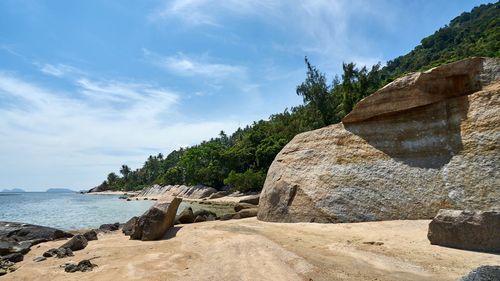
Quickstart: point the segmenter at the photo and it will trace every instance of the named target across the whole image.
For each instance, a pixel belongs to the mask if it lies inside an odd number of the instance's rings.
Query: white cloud
[[[170,72],[183,76],[199,76],[207,78],[214,78],[218,79],[239,77],[246,74],[246,67],[228,64],[214,63],[210,63],[207,58],[196,58],[187,56],[181,53],[173,56],[162,56],[145,49],[143,49],[144,56],[153,64],[158,66]]]
[[[357,22],[361,20],[370,20],[380,28],[391,29],[394,24],[394,8],[389,1],[364,1],[340,0],[336,1],[322,0],[309,1],[289,0],[252,0],[248,1],[230,0],[225,1],[209,0],[177,0],[169,1],[152,14],[150,18],[157,22],[178,20],[188,26],[195,27],[206,25],[218,28],[230,26],[228,19],[233,17],[247,18],[264,24],[283,33],[290,35],[289,41],[276,43],[272,46],[291,53],[310,54],[317,54],[325,64],[334,64],[338,66],[340,61],[350,61],[357,57],[364,57],[366,61],[378,61],[379,57],[369,58],[370,47],[364,36],[356,36],[359,32]]]
[[[45,88],[12,75],[0,72],[0,164],[0,186],[34,187],[67,186],[77,188],[87,188],[99,183],[107,173],[116,169],[122,164],[128,164],[135,168],[139,166],[149,154],[166,153],[185,144],[194,144],[200,141],[214,136],[222,129],[229,131],[236,129],[238,123],[229,121],[208,121],[192,122],[172,121],[179,116],[176,108],[180,99],[176,93],[145,83],[127,83],[118,81],[94,80],[83,78],[79,80],[74,91],[66,92]],[[28,173],[30,177],[23,177],[23,172]]]
[[[80,70],[74,67],[68,65],[62,64],[49,64],[45,64],[39,65],[40,71],[45,74],[48,75],[58,77],[62,77],[71,74],[82,74],[84,73]]]

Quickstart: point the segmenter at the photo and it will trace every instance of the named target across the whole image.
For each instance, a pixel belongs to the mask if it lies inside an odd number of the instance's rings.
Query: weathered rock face
[[[178,208],[182,200],[181,198],[175,198],[169,203],[164,202],[155,204],[140,217],[136,221],[130,235],[131,239],[146,241],[156,240],[161,239],[168,229],[174,225],[175,216]]]
[[[278,154],[269,170],[261,196],[258,216],[259,220],[286,222],[352,222],[399,219],[428,219],[434,217],[439,209],[447,208],[460,209],[485,209],[500,208],[500,112],[500,59],[473,58],[433,69],[423,74],[414,74],[397,80],[360,102],[342,123],[298,135]]]
[[[491,281],[500,280],[500,266],[481,266],[471,271],[470,273],[463,277],[459,280],[457,281]]]
[[[429,225],[428,238],[433,245],[438,245],[456,248],[489,252],[495,252],[500,253],[500,211],[478,211],[474,212],[470,211],[454,210],[440,210],[436,216]]]
[[[200,199],[208,197],[213,194],[217,192],[217,190],[213,188],[200,185],[195,186],[175,185],[167,185],[165,186],[155,185],[150,187],[144,188],[138,195],[138,197],[160,197],[158,196],[167,197],[178,197],[188,199]]]

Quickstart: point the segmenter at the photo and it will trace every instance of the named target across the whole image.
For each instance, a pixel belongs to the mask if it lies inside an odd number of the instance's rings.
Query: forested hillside
[[[229,136],[222,132],[217,137],[188,148],[181,148],[172,152],[166,156],[159,154],[148,158],[142,168],[132,170],[124,164],[120,170],[121,177],[114,173],[110,173],[105,181],[99,186],[103,189],[126,190],[135,190],[151,184],[183,184],[190,185],[201,184],[219,188],[226,186],[243,191],[261,189],[268,169],[277,153],[298,133],[319,128],[329,124],[337,123],[346,115],[359,100],[371,94],[382,86],[405,73],[426,69],[436,65],[461,59],[472,56],[481,56],[500,57],[500,4],[497,3],[475,7],[470,13],[464,13],[452,20],[450,24],[440,29],[430,36],[423,39],[417,47],[409,53],[388,62],[386,67],[381,68],[380,64],[370,67],[358,67],[353,63],[344,63],[342,76],[336,76],[330,84],[326,76],[305,59],[307,70],[305,82],[297,86],[296,93],[303,97],[304,104],[271,116],[268,121],[261,120],[238,130]]]

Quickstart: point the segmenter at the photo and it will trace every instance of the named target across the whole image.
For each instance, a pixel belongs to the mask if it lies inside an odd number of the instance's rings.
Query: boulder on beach
[[[234,206],[234,210],[237,212],[239,212],[241,210],[245,209],[249,209],[256,208],[257,206],[257,205],[246,203],[238,203]]]
[[[64,265],[65,272],[72,273],[79,271],[81,272],[85,272],[92,271],[93,268],[97,266],[97,265],[90,262],[90,260],[83,260],[76,264],[69,263]]]
[[[266,221],[283,222],[320,222],[325,223],[412,219],[432,219],[440,209],[464,209],[479,210],[500,207],[500,190],[498,182],[500,167],[500,151],[498,130],[500,122],[500,58],[470,58],[399,78],[359,102],[341,123],[296,135],[278,154],[269,169],[260,198],[258,219]]]
[[[0,241],[19,242],[24,241],[28,241],[32,242],[32,245],[43,242],[72,237],[73,234],[54,228],[36,225],[13,222],[0,222]]]
[[[88,244],[88,242],[86,238],[82,235],[75,235],[75,236],[61,246],[59,247],[62,248],[68,248],[72,250],[72,251],[76,251],[84,249]]]
[[[189,208],[185,208],[180,214],[176,216],[175,220],[182,224],[186,224],[193,223],[195,219],[195,217],[193,211],[191,207],[187,207]]]
[[[442,209],[436,216],[429,225],[428,238],[431,244],[462,249],[500,253],[500,211],[474,211],[450,210]]]
[[[174,225],[175,216],[179,205],[183,200],[180,198],[174,198],[171,202],[167,203],[164,202],[155,204],[140,217],[137,220],[132,230],[130,237],[132,239],[145,241],[158,240],[162,238],[168,229]]]
[[[256,194],[254,195],[250,195],[244,196],[241,200],[240,198],[239,203],[243,203],[255,205],[259,205],[260,194]]]

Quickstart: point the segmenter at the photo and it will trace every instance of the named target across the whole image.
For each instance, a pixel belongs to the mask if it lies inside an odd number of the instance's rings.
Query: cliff
[[[414,73],[396,80],[358,103],[350,114],[341,123],[297,135],[277,156],[269,170],[261,196],[258,219],[268,221],[293,222],[350,222],[404,219],[421,219],[433,217],[440,208],[481,209],[500,208],[500,126],[500,59],[472,58],[435,68],[422,73]]]

